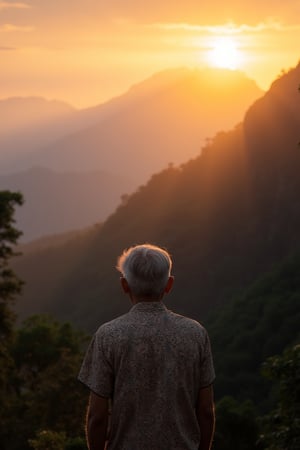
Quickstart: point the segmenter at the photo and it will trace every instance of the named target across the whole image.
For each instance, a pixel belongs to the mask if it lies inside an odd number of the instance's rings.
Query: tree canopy
[[[22,205],[23,201],[22,193],[6,191],[0,191],[0,342],[2,342],[9,337],[12,328],[13,316],[10,306],[10,304],[21,291],[22,282],[15,274],[10,265],[11,258],[15,255],[15,246],[22,232],[14,227],[15,221],[14,215],[16,206]]]
[[[283,354],[274,356],[268,359],[263,366],[263,374],[277,385],[278,391],[278,401],[275,409],[262,420],[264,431],[261,439],[265,446],[266,450],[298,450],[300,447],[300,346],[299,344],[285,350]]]

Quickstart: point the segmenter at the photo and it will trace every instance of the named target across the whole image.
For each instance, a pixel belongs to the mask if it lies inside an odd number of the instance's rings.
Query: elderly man
[[[172,287],[174,279],[171,275],[172,262],[170,256],[164,249],[151,245],[145,244],[136,246],[125,251],[119,258],[117,268],[122,273],[121,282],[123,290],[130,298],[133,305],[128,313],[101,326],[95,334],[88,349],[80,371],[79,379],[91,390],[87,416],[87,442],[89,450],[210,450],[214,431],[214,407],[212,383],[215,377],[209,340],[206,330],[196,321],[174,313],[166,308],[162,300]],[[109,421],[109,405],[111,405],[111,413]]]

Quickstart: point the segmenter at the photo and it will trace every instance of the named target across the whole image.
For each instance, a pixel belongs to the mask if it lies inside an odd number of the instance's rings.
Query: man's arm
[[[210,386],[200,389],[197,405],[196,411],[201,434],[201,439],[200,443],[199,450],[211,450],[213,437],[214,433],[215,423],[214,400],[213,393],[213,388],[211,384]]]
[[[109,399],[99,396],[92,392],[91,391],[90,395],[87,413],[86,426],[86,433],[88,449],[91,450],[105,450],[105,442],[107,438],[108,418],[108,411]]]

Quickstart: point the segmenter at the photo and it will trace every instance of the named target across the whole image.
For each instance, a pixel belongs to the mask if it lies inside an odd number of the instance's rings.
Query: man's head
[[[168,252],[159,247],[148,244],[143,244],[132,247],[124,251],[122,255],[118,258],[117,268],[122,274],[121,282],[124,290],[131,295],[134,299],[155,300],[161,299],[165,293],[169,292],[172,286],[173,280],[171,276],[172,261]]]

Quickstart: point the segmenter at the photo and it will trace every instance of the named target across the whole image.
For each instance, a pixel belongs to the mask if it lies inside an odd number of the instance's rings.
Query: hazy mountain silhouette
[[[5,174],[22,171],[38,164],[35,158],[37,152],[50,144],[54,145],[56,141],[66,136],[87,128],[109,116],[122,108],[124,103],[128,106],[129,102],[134,100],[133,94],[130,99],[125,95],[113,99],[104,104],[80,110],[76,110],[71,106],[63,102],[57,101],[51,101],[38,97],[16,97],[0,100],[0,115],[1,119],[0,128],[0,173]]]
[[[298,145],[300,125],[300,104],[297,92],[300,76],[300,65],[274,82],[270,90],[248,110],[244,122],[229,132],[221,132],[203,148],[201,155],[178,168],[170,167],[152,177],[147,184],[133,194],[105,221],[100,230],[92,235],[87,232],[85,239],[87,244],[79,249],[69,244],[69,248],[45,249],[40,253],[31,252],[16,261],[16,269],[27,282],[23,300],[17,304],[22,316],[38,310],[52,313],[80,324],[92,330],[100,323],[113,317],[128,308],[128,302],[123,298],[118,283],[118,275],[114,268],[117,256],[123,248],[141,242],[148,241],[168,247],[174,257],[175,289],[166,302],[173,308],[199,319],[205,318],[207,314],[227,302],[229,298],[291,252],[298,245],[300,232],[300,179],[299,175],[300,153]],[[56,261],[64,261],[58,276],[55,268],[51,270]],[[52,257],[51,262],[48,256],[50,251]],[[68,259],[73,261],[69,268]]]
[[[39,126],[57,119],[65,117],[75,112],[74,108],[66,103],[54,100],[52,101],[46,100],[40,97],[13,97],[0,100],[0,114],[1,118],[0,127],[0,135],[8,134],[12,131],[23,130],[34,125]]]
[[[215,388],[217,400],[224,395],[233,395],[237,401],[251,399],[263,414],[271,409],[273,391],[259,374],[262,362],[268,357],[299,341],[299,252],[286,259],[299,246],[300,214],[299,196],[300,192],[299,166],[300,100],[298,90],[300,75],[300,65],[274,82],[269,92],[250,107],[243,122],[230,132],[221,132],[204,148],[201,155],[177,168],[172,166],[154,175],[148,183],[126,199],[118,209],[102,226],[87,230],[78,235],[62,237],[63,242],[36,243],[24,249],[25,255],[16,265],[16,269],[28,280],[24,297],[17,305],[23,316],[33,312],[48,312],[81,325],[92,331],[102,322],[112,318],[129,308],[129,303],[121,294],[114,264],[123,247],[146,240],[166,246],[174,256],[175,290],[165,302],[173,309],[204,321],[210,332],[218,375]]]
[[[74,229],[79,229],[103,221],[115,208],[120,202],[120,197],[125,193],[131,192],[136,185],[136,181],[120,175],[112,174],[103,171],[83,172],[70,172],[60,173],[44,168],[33,168],[23,172],[9,175],[0,175],[0,189],[18,190],[22,192],[25,200],[23,207],[18,210],[16,215],[17,225],[24,233],[22,239],[28,241],[48,234],[59,233]]]
[[[26,169],[37,165],[35,158],[36,152],[48,145],[53,144],[63,137],[87,128],[112,114],[123,107],[124,103],[128,106],[129,102],[134,100],[134,95],[129,99],[124,95],[113,99],[103,104],[81,110],[77,110],[71,106],[63,102],[54,100],[49,100],[39,97],[14,97],[0,100],[0,115],[1,119],[0,128],[0,173],[5,174]]]
[[[214,69],[208,70],[171,69],[155,75],[133,87],[125,94],[105,104],[78,112],[68,125],[64,137],[31,153],[27,153],[10,167],[17,170],[38,166],[64,171],[101,170],[131,176],[139,177],[139,182],[143,182],[154,172],[160,170],[169,163],[181,163],[198,154],[205,139],[214,135],[217,130],[230,128],[241,120],[247,107],[263,93],[254,82],[239,72]]]
[[[76,116],[76,110],[68,104],[58,101],[51,101],[38,97],[14,97],[0,100],[0,173],[4,173],[13,168],[20,156],[24,154],[47,144],[61,137],[66,133],[64,125]]]
[[[134,86],[125,94],[101,105],[79,111],[64,103],[36,98],[14,98],[0,101],[0,114],[3,119],[0,129],[0,174],[0,188],[20,189],[25,195],[25,204],[18,216],[18,224],[24,231],[24,239],[29,240],[45,234],[63,232],[69,229],[80,228],[105,219],[117,207],[121,195],[130,193],[141,183],[146,182],[150,174],[167,166],[169,162],[182,162],[199,153],[205,138],[214,134],[216,130],[230,127],[241,119],[246,107],[262,93],[253,82],[240,73],[223,70],[204,70],[172,69],[157,74]],[[93,171],[93,175],[84,174]]]

